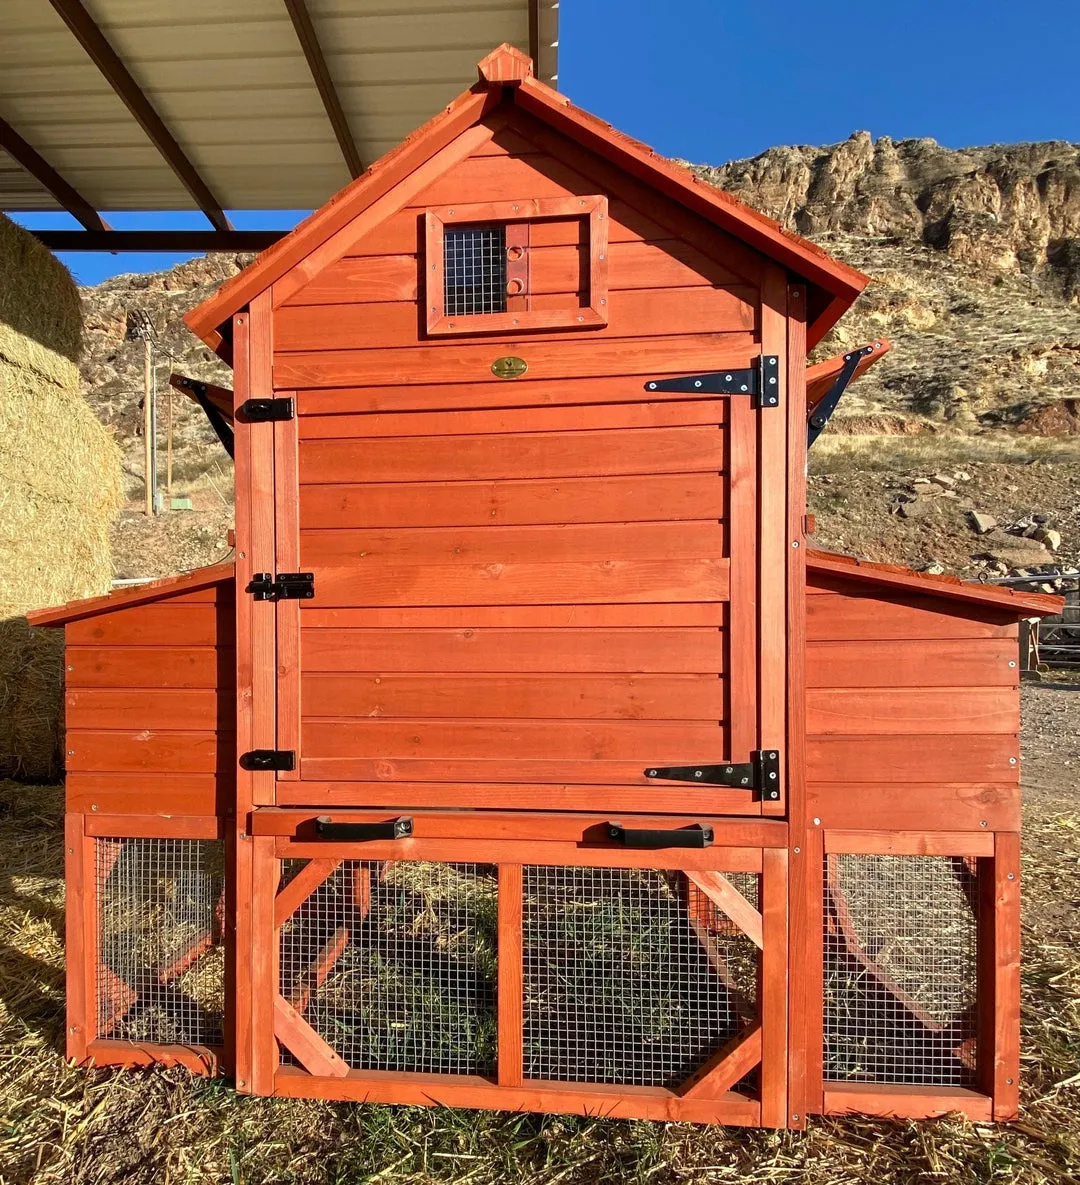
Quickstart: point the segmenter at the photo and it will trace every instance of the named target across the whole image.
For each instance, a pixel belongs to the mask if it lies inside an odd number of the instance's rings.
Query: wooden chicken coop
[[[181,1063],[257,1094],[567,1112],[801,1128],[812,1114],[1015,1116],[1018,1096],[1018,619],[1056,610],[1058,601],[810,551],[805,513],[805,454],[846,384],[888,349],[883,340],[808,368],[807,356],[860,293],[866,278],[578,109],[533,78],[529,60],[505,45],[481,63],[479,82],[190,315],[190,326],[234,366],[234,392],[188,383],[236,457],[236,562],[36,615],[67,630],[68,1053],[94,1064]]]

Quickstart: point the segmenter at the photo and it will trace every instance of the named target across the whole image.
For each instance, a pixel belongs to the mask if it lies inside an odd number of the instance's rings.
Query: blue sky
[[[846,3],[841,0],[739,0],[562,0],[560,11],[560,86],[574,101],[666,154],[709,164],[754,155],[775,144],[831,144],[861,129],[895,138],[931,137],[950,147],[1049,139],[1080,141],[1080,5],[1074,0],[910,0],[902,6]],[[150,271],[170,266],[186,256],[74,253],[62,256],[82,283],[94,283],[123,271]],[[117,228],[205,227],[200,213],[106,214]],[[306,211],[229,212],[240,228],[291,227]],[[21,217],[27,225],[76,226],[67,215]]]

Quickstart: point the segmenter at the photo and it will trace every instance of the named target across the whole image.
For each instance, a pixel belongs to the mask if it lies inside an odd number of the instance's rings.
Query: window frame
[[[513,333],[524,330],[583,329],[607,326],[608,298],[607,261],[608,228],[608,201],[605,194],[548,199],[523,199],[502,202],[454,204],[425,211],[424,297],[426,333],[435,336],[487,333]],[[506,248],[525,246],[518,268],[508,259],[506,279],[523,281],[522,293],[509,293],[507,312],[446,316],[445,311],[445,227],[463,224],[500,224],[506,227]],[[588,305],[534,311],[528,308],[528,226],[535,221],[576,218],[588,219]]]

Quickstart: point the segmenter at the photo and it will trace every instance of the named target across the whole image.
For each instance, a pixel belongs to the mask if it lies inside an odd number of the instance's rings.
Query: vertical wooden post
[[[993,1098],[993,1118],[1003,1122],[1017,1118],[1019,1105],[1020,973],[1020,836],[1015,833],[998,833],[995,837],[995,856],[978,860],[979,896],[980,905],[977,994],[978,1005],[977,1078],[979,1089]]]
[[[251,1093],[265,1095],[273,1094],[275,1075],[279,1058],[274,1029],[274,1003],[280,990],[278,935],[274,917],[274,903],[278,878],[274,836],[249,836],[247,844],[251,854],[251,893],[250,897],[251,963],[250,1002],[251,1028]]]
[[[301,712],[300,647],[301,601],[285,600],[276,604],[276,687],[277,739],[276,748],[294,751],[297,755],[296,766],[292,771],[280,771],[279,780],[295,780],[301,778],[300,727]],[[298,446],[298,422],[296,418],[274,424],[274,494],[276,571],[296,572],[300,569]],[[295,398],[295,391],[282,391],[278,396]]]
[[[762,940],[761,963],[761,1018],[762,1036],[760,1081],[761,1097],[761,1125],[772,1127],[785,1127],[788,1123],[788,920],[788,853],[786,848],[765,848],[762,853],[763,863],[761,885]]]
[[[167,453],[166,498],[167,502],[166,509],[171,508],[171,503],[173,480],[173,400],[174,392],[170,386],[166,394],[167,403],[166,407]]]
[[[144,344],[144,389],[143,412],[145,493],[145,512],[149,517],[155,514],[155,493],[153,476],[154,466],[154,422],[152,400],[152,378],[151,343],[148,336],[143,338]]]
[[[757,512],[755,503],[757,414],[746,398],[732,397],[728,404],[727,448],[728,482],[728,530],[730,565],[730,589],[725,618],[725,669],[727,673],[727,711],[729,747],[727,761],[745,762],[757,747],[758,725],[756,706],[757,696]]]
[[[98,953],[97,930],[97,895],[94,839],[84,835],[84,815],[68,813],[65,817],[66,922],[65,926],[67,1018],[66,1045],[67,1057],[81,1063],[87,1059],[87,1047],[96,1035],[96,972]]]
[[[500,1086],[520,1086],[523,1079],[523,955],[522,938],[523,916],[523,869],[521,865],[500,865],[498,892],[498,1081]]]

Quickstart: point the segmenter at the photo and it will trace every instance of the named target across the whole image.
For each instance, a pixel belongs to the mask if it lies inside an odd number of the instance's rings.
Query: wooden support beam
[[[287,9],[333,130],[352,177],[357,179],[365,169],[328,68],[318,37],[305,0],[284,0]]]
[[[47,161],[4,120],[0,118],[0,146],[29,173],[71,214],[86,228],[86,232],[65,232],[70,234],[81,235],[87,232],[111,233],[108,225],[90,203],[51,166]]]
[[[748,936],[759,949],[763,948],[762,916],[722,874],[712,871],[686,871],[687,878]]]
[[[760,1024],[755,1024],[752,1028],[737,1035],[695,1072],[679,1092],[682,1097],[695,1098],[717,1098],[729,1091],[751,1070],[762,1061],[762,1032]]]
[[[221,206],[167,127],[141,88],[90,15],[79,0],[50,0],[53,7],[154,145],[165,159],[213,226],[220,231],[230,231],[232,227]]]
[[[290,233],[285,230],[225,230],[134,231],[112,230],[105,225],[104,229],[72,230],[30,230],[50,250],[115,252],[128,251],[196,252],[217,251],[262,251]]]

